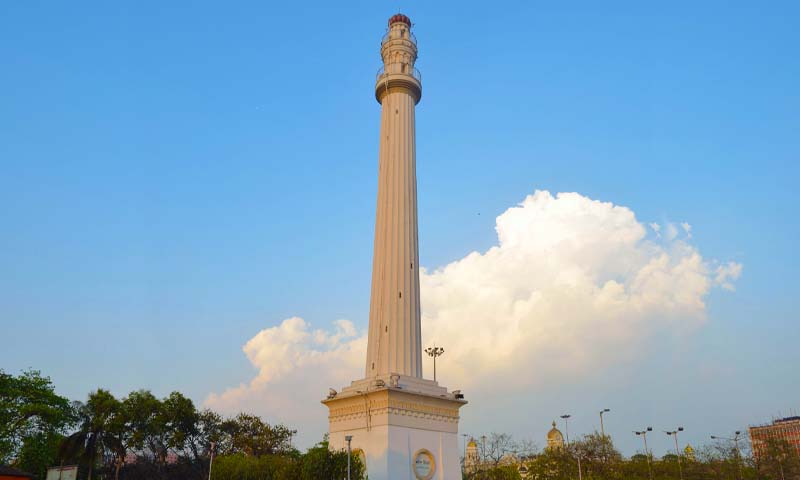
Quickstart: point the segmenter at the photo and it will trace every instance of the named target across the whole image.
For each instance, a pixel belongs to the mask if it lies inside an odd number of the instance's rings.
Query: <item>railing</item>
[[[396,30],[391,30],[383,36],[381,43],[382,47],[386,42],[390,40],[401,39],[405,39],[409,40],[416,45],[417,41],[415,36],[411,31],[406,30],[404,34],[400,35],[392,35],[399,32]]]
[[[376,82],[384,76],[387,75],[403,74],[407,75],[411,75],[421,83],[422,81],[421,74],[417,68],[413,68],[412,72],[403,72],[401,68],[396,69],[399,71],[392,71],[387,73],[384,66],[379,68],[379,69],[376,75]],[[400,64],[390,64],[390,66],[397,65],[402,65]]]

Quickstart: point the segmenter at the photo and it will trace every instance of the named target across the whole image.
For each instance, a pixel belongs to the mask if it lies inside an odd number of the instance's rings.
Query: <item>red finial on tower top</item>
[[[394,15],[389,19],[388,24],[390,28],[394,23],[404,23],[408,25],[409,27],[411,26],[411,22],[410,18],[403,14],[399,13]]]

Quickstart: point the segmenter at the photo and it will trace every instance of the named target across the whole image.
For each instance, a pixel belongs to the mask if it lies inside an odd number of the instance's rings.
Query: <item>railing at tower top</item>
[[[390,64],[390,68],[391,66],[393,71],[397,65],[396,71],[385,72],[385,66],[380,67],[376,75],[376,82],[382,78],[383,76],[397,74],[402,74],[411,75],[421,83],[422,81],[421,74],[417,68],[413,68],[411,72],[402,71],[402,64]]]
[[[392,35],[398,32],[390,30],[390,31],[386,33],[383,37],[381,43],[382,47],[387,41],[397,39],[407,39],[416,45],[417,41],[415,35],[411,32],[407,30],[403,31],[401,35]]]

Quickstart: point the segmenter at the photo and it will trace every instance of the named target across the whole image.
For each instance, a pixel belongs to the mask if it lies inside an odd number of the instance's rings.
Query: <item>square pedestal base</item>
[[[369,480],[461,480],[461,474],[458,443],[458,431],[459,409],[467,402],[431,381],[394,375],[386,379],[378,378],[359,381],[323,402],[329,409],[330,428],[329,433],[330,449],[347,449],[346,436],[352,435],[351,449],[366,462]]]

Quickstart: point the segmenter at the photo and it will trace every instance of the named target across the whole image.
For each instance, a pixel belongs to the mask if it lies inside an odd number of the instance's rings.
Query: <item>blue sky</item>
[[[122,395],[136,388],[188,392],[199,404],[209,393],[248,381],[254,373],[240,347],[257,332],[296,314],[315,324],[347,317],[361,329],[367,322],[376,183],[379,107],[373,95],[379,40],[397,2],[211,3],[61,3],[5,2],[0,7],[0,295],[0,366],[10,372],[33,366],[52,377],[61,393],[77,399],[100,385]],[[667,4],[577,2],[569,4],[404,1],[398,6],[414,20],[425,92],[416,112],[421,263],[437,267],[495,244],[495,217],[537,189],[568,192],[629,207],[641,222],[689,222],[693,243],[705,257],[742,263],[744,272],[733,293],[714,290],[707,298],[708,323],[675,350],[658,344],[623,370],[630,382],[624,392],[604,381],[620,373],[602,370],[592,380],[554,385],[559,395],[542,393],[525,400],[532,423],[524,428],[500,414],[506,398],[468,407],[462,428],[507,431],[541,441],[552,417],[572,409],[577,433],[594,427],[597,408],[612,407],[608,427],[628,453],[639,446],[631,429],[684,423],[694,443],[800,407],[800,384],[793,382],[800,357],[797,299],[800,123],[798,5],[793,2],[671,2]],[[725,368],[710,379],[696,373],[708,366]],[[655,442],[656,451],[670,446],[667,438]]]

